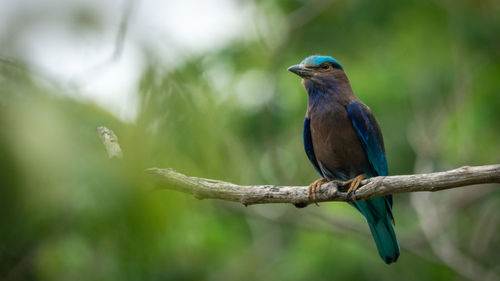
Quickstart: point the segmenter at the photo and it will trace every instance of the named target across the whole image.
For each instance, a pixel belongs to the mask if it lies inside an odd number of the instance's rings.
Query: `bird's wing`
[[[367,177],[380,176],[384,176],[388,175],[388,169],[384,146],[381,130],[371,110],[365,105],[357,101],[346,106],[349,117],[366,153],[371,166],[376,174],[367,174]],[[394,220],[392,214],[392,208],[393,202],[391,194],[386,196],[384,196],[389,216],[394,225]]]
[[[381,130],[370,109],[365,105],[357,101],[346,106],[349,117],[367,155],[369,161],[373,169],[377,173],[374,175],[367,175],[370,176],[384,176],[388,175],[388,169],[385,152]]]
[[[310,127],[310,119],[306,117],[304,121],[303,136],[304,149],[310,161],[313,165],[318,173],[323,177],[323,172],[322,174],[321,169],[314,153]]]

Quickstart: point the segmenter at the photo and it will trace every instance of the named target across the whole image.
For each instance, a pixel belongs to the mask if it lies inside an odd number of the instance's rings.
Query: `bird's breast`
[[[367,172],[370,168],[368,159],[346,110],[345,106],[339,103],[333,101],[328,103],[310,107],[307,114],[310,119],[311,136],[315,155],[317,160],[333,174],[337,179],[344,180],[347,178],[351,178],[359,174]]]

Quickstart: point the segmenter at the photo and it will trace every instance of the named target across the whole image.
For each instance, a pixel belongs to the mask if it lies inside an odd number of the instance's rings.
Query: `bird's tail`
[[[396,261],[400,254],[400,248],[387,210],[384,202],[377,202],[379,198],[368,200],[366,201],[354,202],[365,217],[367,221],[379,253],[379,254],[386,264],[389,264]]]

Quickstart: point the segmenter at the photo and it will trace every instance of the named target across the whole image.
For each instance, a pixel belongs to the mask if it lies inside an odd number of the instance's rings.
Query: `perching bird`
[[[296,74],[302,78],[302,83],[308,95],[308,105],[304,123],[303,140],[306,153],[321,178],[310,184],[308,191],[309,196],[315,202],[317,191],[323,183],[333,180],[340,180],[350,185],[348,192],[354,192],[360,184],[362,179],[377,176],[388,176],[388,171],[382,134],[379,126],[370,108],[364,104],[354,95],[349,81],[341,65],[334,58],[327,56],[309,56],[297,65],[291,66],[288,70]],[[391,222],[394,223],[392,212],[392,195],[351,203],[366,219],[380,255],[387,265],[398,260],[400,252],[399,246]]]

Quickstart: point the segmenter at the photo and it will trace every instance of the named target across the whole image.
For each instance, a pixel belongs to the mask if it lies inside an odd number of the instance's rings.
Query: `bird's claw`
[[[361,174],[347,181],[343,182],[343,184],[344,186],[350,184],[350,186],[347,192],[349,196],[359,188],[362,180],[366,179],[366,178],[365,174]]]
[[[316,180],[308,186],[308,199],[312,201],[318,206],[319,206],[317,202],[316,192],[321,188],[322,184],[327,183],[327,181],[325,178],[321,178]]]

